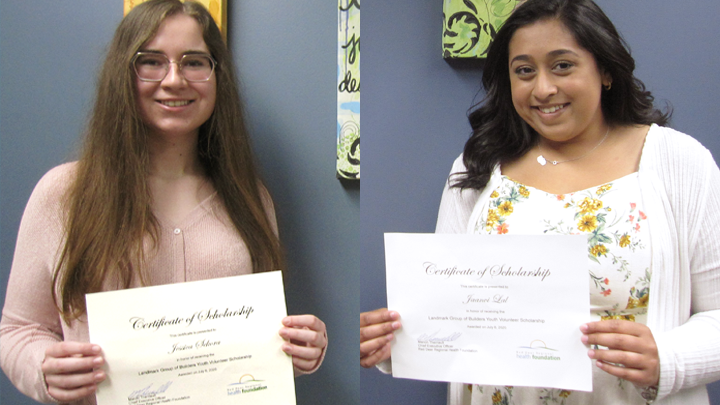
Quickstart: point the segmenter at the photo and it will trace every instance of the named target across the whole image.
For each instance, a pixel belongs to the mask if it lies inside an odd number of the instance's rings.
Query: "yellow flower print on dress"
[[[578,209],[579,207],[581,213],[588,214],[593,214],[603,207],[602,201],[591,198],[585,197],[578,205]]]
[[[499,220],[499,217],[496,210],[494,209],[489,209],[487,218],[486,223],[486,229],[489,230],[493,229],[497,224]]]
[[[579,231],[586,232],[591,232],[597,228],[597,218],[592,215],[585,215],[580,220],[577,225]]]
[[[493,393],[491,397],[492,403],[494,405],[509,405],[515,403],[512,399],[513,393],[513,386],[506,386],[504,387],[495,387]]]
[[[597,309],[592,313],[607,319],[618,319],[642,322],[647,314],[648,297],[639,292],[650,284],[635,283],[649,263],[646,253],[647,233],[633,231],[637,223],[649,220],[650,213],[646,212],[642,202],[631,203],[639,198],[632,175],[618,182],[603,184],[566,194],[554,194],[512,181],[505,176],[495,192],[491,191],[493,198],[488,201],[483,213],[474,225],[478,233],[531,233],[539,231],[544,234],[583,235],[588,264],[585,269],[591,277],[589,281],[591,294]],[[506,387],[486,386],[483,395],[478,395],[478,386],[473,386],[473,401],[482,398],[483,403],[496,405],[533,403],[539,405],[557,405],[578,404],[583,402],[578,393],[565,389],[538,388],[528,392],[523,388],[517,388],[524,399],[532,395],[532,400],[523,401],[519,395],[514,396]],[[631,291],[629,300],[628,292],[634,284],[636,291]],[[627,219],[633,215],[630,225]]]
[[[643,308],[647,308],[649,300],[649,288],[647,287],[641,289],[637,289],[633,286],[630,291],[630,296],[628,297],[628,301],[626,309]]]
[[[502,395],[500,391],[496,389],[493,394],[492,397],[492,401],[493,405],[500,404],[502,404]]]
[[[606,194],[616,189],[612,183],[607,183],[598,187],[569,194],[562,200],[558,199],[563,209],[574,210],[574,223],[566,224],[562,222],[552,223],[545,221],[547,225],[544,232],[564,234],[586,234],[588,238],[588,257],[593,263],[601,264],[601,260],[608,259],[612,261],[612,265],[628,279],[632,274],[628,260],[622,257],[623,253],[618,249],[612,250],[613,245],[634,252],[638,249],[644,249],[640,237],[629,235],[639,228],[634,221],[646,220],[647,216],[639,210],[635,203],[630,203],[630,211],[621,209],[618,213],[608,205],[608,201],[615,201]],[[607,297],[613,291],[604,284],[596,282],[601,294]],[[628,229],[623,220],[629,218],[633,228]]]
[[[647,307],[648,306],[649,296],[645,295],[647,296],[645,296],[639,300],[632,297],[628,297],[628,303],[626,309],[643,308]]]
[[[500,234],[508,233],[509,224],[505,223],[514,211],[516,205],[526,201],[530,195],[531,191],[528,187],[516,182],[510,178],[504,177],[504,181],[499,185],[497,189],[491,192],[488,210],[484,222],[480,222],[476,223],[475,231],[480,231],[483,227],[486,232],[491,233],[495,231]]]
[[[590,251],[593,256],[597,257],[601,255],[603,256],[607,256],[607,254],[608,250],[606,246],[601,244],[600,244],[593,246]]]
[[[548,389],[544,388],[539,390],[539,404],[546,405],[566,405],[566,399],[571,395],[571,391],[566,390],[554,389]]]
[[[502,216],[509,216],[513,211],[513,204],[509,201],[503,201],[498,207],[498,213]]]
[[[601,316],[601,320],[624,320],[628,321],[635,322],[635,316],[632,314],[622,315],[614,314],[616,315],[611,315]]]
[[[612,184],[610,183],[598,187],[597,191],[596,189],[596,194],[599,195],[603,194],[608,191],[612,188]]]

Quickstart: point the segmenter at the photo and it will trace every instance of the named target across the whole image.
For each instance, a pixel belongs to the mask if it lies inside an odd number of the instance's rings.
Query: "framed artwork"
[[[485,58],[490,44],[496,33],[508,17],[524,0],[443,0],[443,17],[444,21],[443,38],[443,55],[444,59],[463,58]]]
[[[337,69],[338,75],[337,98],[337,154],[336,177],[343,179],[355,179],[359,180],[360,176],[360,0],[338,0],[338,64]]]
[[[226,42],[227,40],[227,0],[194,0],[205,6],[213,17],[221,32]],[[124,4],[124,15],[127,15],[128,12],[137,5],[142,3],[147,0],[123,0]]]

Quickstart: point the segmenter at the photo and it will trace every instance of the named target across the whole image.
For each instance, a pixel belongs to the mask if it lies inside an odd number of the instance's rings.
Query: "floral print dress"
[[[491,194],[487,211],[482,214],[474,227],[475,233],[488,234],[582,234],[588,237],[587,252],[591,302],[591,320],[622,319],[637,322],[646,323],[650,281],[650,250],[646,222],[647,218],[642,206],[637,172],[609,183],[568,194],[556,195],[526,186],[503,175],[501,183]],[[645,404],[640,391],[631,383],[608,374],[593,365],[593,393],[546,388],[481,386],[465,384],[464,404],[544,405],[603,404]]]

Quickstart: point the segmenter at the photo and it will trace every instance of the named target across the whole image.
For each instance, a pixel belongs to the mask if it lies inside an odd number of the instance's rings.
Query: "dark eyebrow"
[[[571,50],[565,49],[557,49],[559,50],[552,51],[547,54],[549,55],[547,56],[556,57],[566,54],[571,54],[577,56],[578,56],[577,53]]]
[[[557,49],[559,50],[555,50],[548,53],[547,56],[552,57],[557,57],[566,54],[571,54],[577,56],[577,53],[571,50],[567,49]],[[524,54],[515,57],[510,61],[510,65],[516,61],[529,61],[531,56]]]
[[[510,65],[511,65],[516,61],[529,61],[530,59],[529,55],[522,54],[524,55],[519,55],[515,57],[510,61]]]

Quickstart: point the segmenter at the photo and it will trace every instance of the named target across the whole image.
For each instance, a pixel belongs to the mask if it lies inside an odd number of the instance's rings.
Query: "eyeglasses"
[[[209,80],[213,72],[217,62],[209,55],[205,54],[186,54],[178,61],[170,61],[166,55],[157,53],[147,52],[137,52],[133,59],[132,63],[135,71],[139,79],[143,81],[156,82],[162,81],[167,75],[169,71],[169,67],[171,63],[177,64],[181,75],[189,82],[203,82]]]

